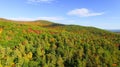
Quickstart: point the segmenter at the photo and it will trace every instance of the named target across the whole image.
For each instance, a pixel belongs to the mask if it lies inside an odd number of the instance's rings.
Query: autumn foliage
[[[73,25],[65,25],[57,24],[46,21],[40,21],[28,22],[8,21],[2,21],[4,20],[0,21],[0,26],[3,27],[4,27],[4,32],[2,28],[0,28],[0,30],[2,33],[0,36],[0,67],[120,67],[120,45],[119,47],[120,41],[120,34],[118,34],[107,31],[92,27],[88,27]]]

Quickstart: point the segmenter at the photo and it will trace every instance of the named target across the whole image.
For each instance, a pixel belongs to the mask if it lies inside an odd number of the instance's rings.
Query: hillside
[[[15,21],[3,19],[0,19],[0,67],[120,67],[120,34],[118,34],[104,30],[92,27],[87,27],[75,25],[69,25],[59,24],[48,21],[43,20],[31,21]]]

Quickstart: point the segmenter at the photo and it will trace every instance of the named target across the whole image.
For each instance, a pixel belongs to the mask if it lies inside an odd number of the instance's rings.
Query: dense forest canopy
[[[115,33],[100,29],[92,27],[87,27],[75,25],[69,25],[59,24],[47,21],[42,20],[34,21],[14,21],[10,20],[0,19],[0,67],[120,67],[120,34]]]

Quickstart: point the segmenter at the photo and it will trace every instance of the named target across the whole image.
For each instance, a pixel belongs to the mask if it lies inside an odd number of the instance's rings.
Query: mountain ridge
[[[93,27],[87,27],[76,25],[67,25],[54,23],[47,21],[34,21],[30,22],[20,21],[14,21],[2,19],[3,20],[0,20],[0,45],[0,66],[3,67],[7,66],[14,67],[18,66],[21,67],[40,67],[38,66],[45,67],[57,67],[55,66],[62,67],[107,67],[120,66],[120,57],[119,59],[120,53],[120,34],[117,34],[112,32],[97,28]]]

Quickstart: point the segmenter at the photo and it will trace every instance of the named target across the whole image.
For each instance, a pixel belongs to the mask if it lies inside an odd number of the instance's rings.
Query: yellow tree
[[[2,33],[3,29],[1,27],[0,29],[0,33]]]

